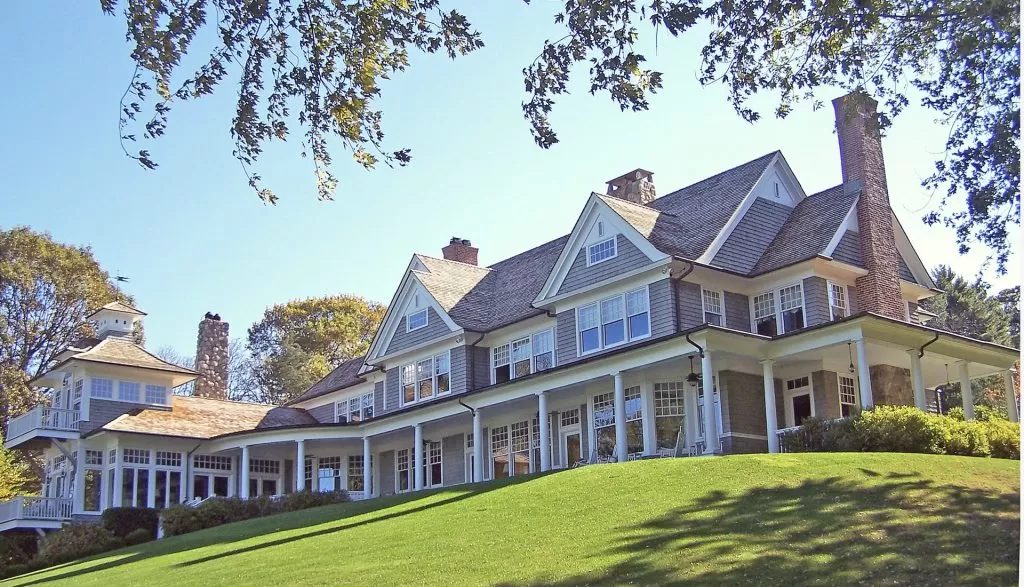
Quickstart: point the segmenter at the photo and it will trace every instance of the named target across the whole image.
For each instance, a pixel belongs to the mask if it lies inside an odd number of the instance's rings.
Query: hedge
[[[103,526],[117,537],[124,538],[138,529],[143,529],[151,536],[156,536],[159,522],[159,514],[156,509],[143,507],[115,507],[104,510],[101,517]]]
[[[781,447],[787,452],[901,452],[1020,459],[1020,425],[993,418],[985,421],[964,421],[956,417],[926,413],[912,407],[880,406],[851,418],[836,420],[806,419],[801,427],[783,433],[780,438]]]
[[[90,523],[68,523],[61,529],[50,533],[43,539],[39,552],[38,559],[48,566],[70,561],[112,550],[125,546],[124,540],[116,536],[101,525]]]
[[[215,498],[205,501],[198,506],[175,505],[162,511],[161,519],[164,535],[170,536],[183,534],[234,522],[286,512],[294,511],[350,501],[346,491],[328,492],[315,492],[303,491],[273,498],[263,496],[246,500],[238,498]]]

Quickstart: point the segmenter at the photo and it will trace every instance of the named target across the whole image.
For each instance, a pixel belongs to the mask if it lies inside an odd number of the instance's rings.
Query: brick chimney
[[[899,265],[886,178],[877,110],[877,101],[862,93],[856,92],[833,100],[844,183],[861,189],[857,207],[857,216],[863,259],[869,274],[856,280],[858,305],[860,309],[903,320],[906,314],[899,278]]]
[[[466,239],[462,239],[458,237],[452,237],[449,244],[442,248],[443,258],[447,260],[459,262],[472,265],[478,265],[478,255],[479,249],[471,246],[471,242]]]
[[[200,377],[196,380],[194,396],[218,399],[227,399],[229,359],[228,355],[229,337],[229,324],[221,320],[219,315],[208,313],[199,324],[195,365]]]
[[[639,168],[608,181],[606,194],[641,205],[645,205],[656,199],[656,193],[653,181],[653,173]]]

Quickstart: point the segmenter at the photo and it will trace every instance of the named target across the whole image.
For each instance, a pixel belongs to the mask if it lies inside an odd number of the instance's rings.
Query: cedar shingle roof
[[[335,391],[349,387],[367,381],[358,375],[359,371],[363,365],[365,359],[364,355],[343,362],[322,379],[311,386],[301,395],[285,405],[290,405],[319,397]]]
[[[196,371],[169,363],[150,353],[126,337],[110,336],[100,340],[88,339],[74,343],[78,345],[88,345],[82,351],[72,355],[65,360],[76,360],[134,367],[191,375],[197,375]]]
[[[119,301],[115,301],[104,305],[85,317],[88,318],[98,313],[103,310],[111,310],[133,314],[145,317],[146,313],[133,307]]]
[[[846,194],[842,184],[804,198],[793,210],[769,247],[758,261],[751,273],[753,275],[767,272],[811,258],[823,253],[857,199],[857,193]]]
[[[144,409],[122,415],[103,426],[101,430],[117,432],[131,432],[202,439],[240,431],[302,425],[316,425],[318,421],[302,409],[194,397],[172,396],[171,409]]]

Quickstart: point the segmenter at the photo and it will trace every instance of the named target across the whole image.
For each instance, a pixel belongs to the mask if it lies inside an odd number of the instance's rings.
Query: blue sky
[[[561,98],[552,118],[562,142],[547,151],[536,148],[521,114],[521,69],[535,57],[544,39],[558,34],[550,19],[558,3],[464,3],[460,8],[484,34],[485,49],[453,62],[440,55],[414,55],[412,67],[384,85],[385,130],[390,148],[412,147],[412,166],[365,172],[337,149],[335,170],[341,181],[335,202],[318,202],[310,162],[299,157],[298,128],[293,128],[294,140],[269,147],[257,170],[281,198],[277,206],[264,206],[249,189],[238,163],[232,158],[229,125],[234,110],[232,85],[204,101],[176,105],[166,137],[148,147],[161,167],[147,172],[123,156],[117,138],[118,101],[132,73],[122,19],[103,16],[95,2],[16,2],[0,24],[0,70],[8,90],[0,94],[0,226],[26,225],[50,232],[59,241],[90,246],[105,269],[131,277],[128,289],[147,313],[148,348],[171,346],[188,355],[194,351],[197,322],[208,309],[220,313],[239,338],[270,304],[312,296],[347,292],[388,302],[413,252],[437,255],[453,234],[473,241],[486,265],[569,232],[590,191],[602,191],[606,180],[639,166],[653,171],[659,195],[780,148],[809,194],[841,182],[831,107],[815,111],[807,104],[787,119],[746,124],[728,107],[722,87],[702,88],[696,80],[701,33],[677,40],[662,32],[654,55],[653,35],[645,31],[652,66],[666,74],[665,90],[653,97],[649,113],[622,113],[605,97],[588,95],[582,68],[572,95]],[[892,206],[928,267],[947,262],[963,273],[974,274],[985,256],[982,251],[960,258],[951,231],[925,227],[920,219],[934,197],[919,185],[941,153],[946,132],[931,113],[915,107],[897,120],[884,142]],[[1009,276],[986,275],[998,288],[1020,283],[1019,256],[1013,256]]]

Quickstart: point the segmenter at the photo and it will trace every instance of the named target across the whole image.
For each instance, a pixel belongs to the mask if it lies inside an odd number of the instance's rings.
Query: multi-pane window
[[[442,450],[440,442],[430,442],[427,447],[427,462],[425,470],[424,480],[426,487],[434,487],[442,485],[442,472],[443,468],[442,463]]]
[[[195,469],[217,470],[230,471],[232,467],[231,457],[214,455],[196,455],[192,458]]]
[[[702,299],[704,319],[705,323],[718,326],[724,326],[724,315],[721,292],[702,288]]]
[[[140,384],[135,382],[119,381],[118,388],[118,398],[123,401],[136,402],[140,402]]]
[[[94,398],[113,398],[113,383],[110,379],[92,378],[90,381],[90,395]]]
[[[320,492],[327,492],[336,491],[342,489],[341,484],[342,473],[340,456],[322,457],[318,459],[318,487]]]
[[[612,457],[615,453],[615,428],[614,393],[606,393],[594,397],[594,416],[593,421],[597,443],[597,450],[600,457]],[[638,454],[643,452],[642,400],[639,386],[625,388],[625,401],[627,444],[627,452],[631,454]]]
[[[855,378],[839,374],[838,381],[841,414],[842,418],[852,416],[856,413],[857,401]]]
[[[123,463],[140,464],[149,464],[150,460],[150,450],[125,448],[123,451]]]
[[[428,312],[426,308],[406,315],[407,331],[408,332],[422,328],[428,325]]]
[[[145,402],[155,404],[166,404],[166,387],[162,386],[146,384],[145,389]]]
[[[684,382],[654,383],[654,398],[656,438],[657,449],[675,449],[681,439],[685,439],[684,421],[685,422]]]
[[[403,404],[408,404],[446,394],[450,392],[450,357],[449,350],[411,365],[407,365],[402,368]]]
[[[588,246],[588,267],[615,257],[617,254],[617,248],[616,235],[610,238]]]
[[[249,464],[249,469],[251,473],[265,474],[280,475],[280,463],[278,460],[268,459],[250,459]]]
[[[174,467],[176,468],[181,467],[182,461],[182,457],[180,452],[166,451],[156,451],[155,464],[158,466]]]
[[[758,334],[773,336],[803,328],[805,324],[802,289],[801,284],[796,284],[758,295],[753,298],[754,319],[755,329]]]
[[[522,377],[532,373],[550,368],[554,362],[554,352],[553,333],[550,329],[494,347],[492,351],[492,376],[494,383],[501,383],[516,378]]]
[[[530,429],[527,421],[513,423],[511,426],[511,475],[517,475],[529,473],[530,452]]]
[[[103,466],[103,451],[99,450],[88,450],[88,448],[85,452],[85,465],[92,465]]]
[[[369,392],[355,397],[335,403],[335,421],[353,423],[359,422],[373,418],[373,408],[374,396],[373,392]]]
[[[396,451],[396,492],[404,492],[410,490],[411,486],[410,473],[410,452],[407,448]]]
[[[111,449],[108,451],[108,455],[109,463],[114,465],[117,461],[117,449]]]
[[[73,391],[73,400],[77,402],[81,398],[84,384],[84,380],[79,379],[74,382]]]
[[[566,427],[580,424],[580,410],[577,408],[560,412],[560,423],[561,427]]]
[[[790,379],[785,382],[786,388],[788,391],[791,390],[798,389],[809,386],[809,376],[797,377],[799,378]]]
[[[508,425],[490,428],[493,478],[498,479],[510,476],[509,459],[509,432]]]
[[[830,309],[830,314],[831,320],[836,320],[844,318],[849,315],[849,307],[847,297],[846,287],[832,282],[828,282],[828,286]]]
[[[313,465],[315,457],[306,457],[304,460],[304,491],[313,491],[313,471],[314,467]]]
[[[348,460],[347,490],[352,491],[365,491],[363,476],[364,464],[363,455],[349,455]]]
[[[651,331],[648,293],[645,287],[621,295],[577,308],[577,325],[579,353],[583,354],[649,336]]]

